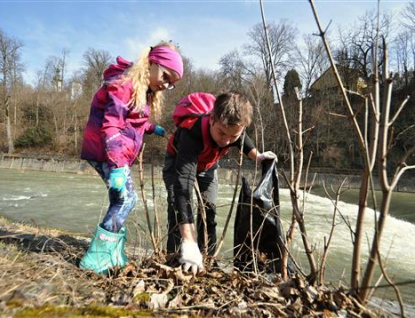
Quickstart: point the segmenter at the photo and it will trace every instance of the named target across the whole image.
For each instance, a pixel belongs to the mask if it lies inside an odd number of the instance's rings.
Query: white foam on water
[[[26,195],[7,195],[1,199],[3,200],[1,201],[16,201],[33,200],[39,198],[49,197],[48,196],[48,194],[44,193],[38,193],[40,194]]]
[[[8,197],[6,197],[1,200],[6,201],[13,201],[28,200],[32,198],[32,196],[23,196],[21,195],[17,196],[11,195]]]
[[[384,266],[390,278],[397,283],[415,279],[415,225],[388,215],[385,224],[379,249]],[[345,221],[349,222],[351,229],[355,231],[358,212],[358,206],[339,201],[337,206],[343,217],[337,211],[336,223],[327,261],[331,272],[331,278],[336,279],[344,269],[346,284],[350,274],[353,251],[353,245],[350,230]],[[315,195],[307,194],[305,208],[305,224],[309,241],[316,249],[314,254],[316,261],[320,261],[319,256],[323,254],[324,238],[328,239],[331,228],[334,206],[330,199],[321,197]],[[362,270],[365,270],[368,261],[369,249],[368,245],[372,245],[374,230],[374,219],[379,217],[379,213],[367,207],[364,219],[361,260],[362,264]],[[280,189],[283,223],[286,230],[291,217],[291,203],[289,197],[289,189]],[[297,226],[291,252],[297,251],[301,261],[307,267],[300,231]],[[413,303],[413,297],[415,290],[414,285],[404,285],[399,288],[403,292],[404,300]],[[373,284],[380,273],[376,265],[377,271]],[[394,293],[388,289],[388,294]]]
[[[383,258],[387,258],[388,262],[392,262],[400,266],[404,263],[408,265],[415,273],[415,225],[405,221],[397,219],[388,214],[386,221],[381,240],[380,251]],[[334,205],[330,199],[308,194],[306,198],[306,208],[305,217],[307,229],[309,230],[309,237],[314,243],[323,244],[322,238],[328,237],[331,227]],[[350,230],[346,223],[348,221],[352,229],[355,230],[358,211],[358,206],[340,201],[338,204],[338,210],[336,218],[336,225],[332,245],[346,254],[351,252],[352,244]],[[375,214],[374,210],[367,208],[364,219],[364,225],[363,229],[364,243],[362,247],[364,255],[368,256],[367,239],[371,244],[374,232],[374,224],[375,216],[379,219],[379,211]],[[289,195],[289,191],[284,189],[280,192],[285,196]],[[343,218],[339,215],[343,214]]]

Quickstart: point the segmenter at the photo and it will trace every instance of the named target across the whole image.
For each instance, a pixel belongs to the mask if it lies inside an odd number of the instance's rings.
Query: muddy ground
[[[277,275],[273,277],[241,273],[235,270],[228,264],[220,264],[220,267],[207,267],[207,273],[201,277],[194,277],[182,272],[180,267],[167,266],[163,255],[155,257],[144,253],[137,254],[139,250],[129,245],[127,251],[130,261],[129,265],[122,269],[116,269],[108,275],[100,275],[77,268],[79,261],[89,245],[89,238],[56,230],[39,228],[31,225],[14,223],[0,217],[0,317],[141,317],[145,316],[164,317],[207,317],[352,317],[393,317],[393,314],[377,307],[366,308],[361,306],[342,289],[336,289],[329,286],[310,286],[300,277],[292,277],[288,282],[282,282]]]

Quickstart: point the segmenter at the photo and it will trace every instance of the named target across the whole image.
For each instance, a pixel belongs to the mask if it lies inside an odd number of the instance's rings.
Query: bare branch
[[[391,188],[394,189],[396,186],[399,180],[405,171],[415,169],[415,165],[410,165],[412,166],[406,166],[399,170],[399,171],[395,176],[391,184]]]
[[[347,179],[343,179],[343,180],[338,188],[336,192],[336,200],[334,204],[334,208],[332,220],[331,227],[328,240],[326,244],[325,242],[324,249],[324,251],[321,262],[319,274],[319,284],[323,284],[324,279],[324,275],[326,264],[326,262],[330,246],[331,241],[333,237],[334,231],[335,226],[336,228],[336,215],[339,199],[340,201],[340,195],[342,191],[342,188],[346,180]]]
[[[139,161],[139,176],[141,193],[147,222],[147,225],[149,233],[153,247],[155,253],[158,254],[159,252],[159,248],[154,236],[153,227],[152,229],[150,218],[150,214],[147,202],[146,194],[144,187],[144,179],[143,160],[143,156],[145,145],[146,144],[143,144],[141,154],[140,152]]]
[[[241,173],[241,169],[243,161],[243,146],[240,150],[240,154],[238,166],[237,176],[234,193],[233,194],[231,206],[225,222],[223,231],[220,239],[216,247],[216,249],[214,253],[213,258],[216,258],[221,249],[223,245],[227,230],[229,226],[230,220],[233,212],[233,208],[235,204],[236,197],[238,189],[239,181]],[[242,144],[243,145],[245,137],[245,132],[242,137],[241,145]]]
[[[408,101],[410,97],[409,94],[401,104],[398,109],[393,118],[390,120],[389,125],[392,125],[396,120],[401,112],[404,108]]]

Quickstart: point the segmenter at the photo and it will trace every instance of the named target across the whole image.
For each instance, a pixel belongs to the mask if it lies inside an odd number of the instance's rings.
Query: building
[[[339,65],[336,65],[337,69],[341,78],[346,89],[361,94],[365,94],[367,87],[367,82],[359,74],[358,70]],[[325,90],[335,90],[339,88],[332,66],[331,66],[311,85],[310,89],[315,92]]]
[[[81,96],[82,92],[82,84],[74,81],[74,82],[71,83],[71,89],[70,96],[72,100],[73,100]]]

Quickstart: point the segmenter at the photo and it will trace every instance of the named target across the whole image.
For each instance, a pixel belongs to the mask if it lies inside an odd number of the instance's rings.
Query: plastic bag
[[[270,273],[281,273],[281,251],[283,251],[285,242],[285,234],[281,225],[280,218],[280,210],[279,187],[278,172],[275,160],[265,160],[262,165],[262,178],[252,193],[249,185],[246,179],[242,176],[242,186],[235,220],[234,233],[234,266],[238,268],[242,271],[253,271],[253,261],[251,229],[251,210],[252,212],[252,225],[254,254],[256,258],[259,271]],[[293,267],[290,258],[288,261],[288,273],[293,273]],[[251,203],[251,194],[252,196],[252,206]]]

